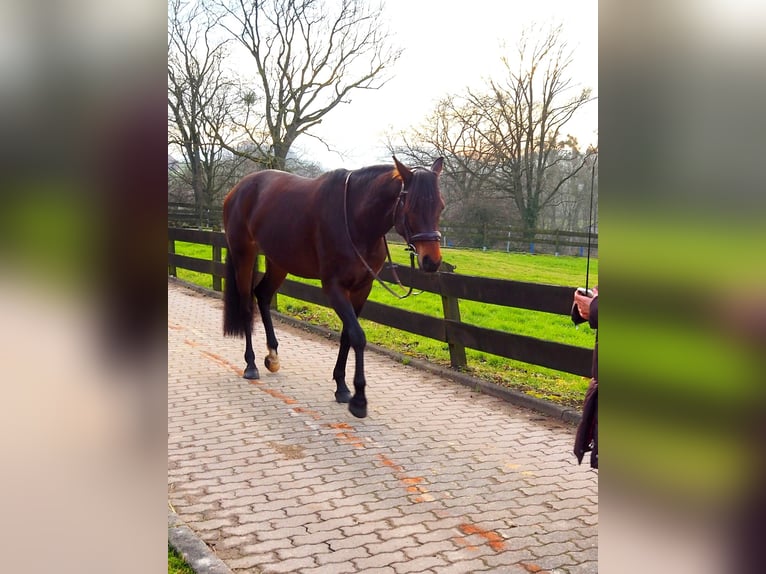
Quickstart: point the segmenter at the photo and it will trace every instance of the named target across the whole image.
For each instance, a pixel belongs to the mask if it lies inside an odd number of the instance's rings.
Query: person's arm
[[[592,289],[593,297],[589,297],[580,293],[581,292],[575,290],[574,301],[577,306],[580,316],[584,319],[588,320],[591,327],[597,330],[598,326],[598,288],[597,286]]]
[[[592,299],[589,306],[589,312],[588,319],[590,327],[594,329],[598,329],[598,296],[597,291],[595,295]]]

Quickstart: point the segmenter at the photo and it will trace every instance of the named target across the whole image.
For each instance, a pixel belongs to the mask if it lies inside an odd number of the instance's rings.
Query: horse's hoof
[[[271,351],[265,358],[264,363],[267,369],[272,373],[277,372],[280,368],[280,362],[278,356],[275,352]]]
[[[367,417],[367,404],[359,405],[355,403],[353,399],[349,403],[349,410],[352,415],[358,418],[363,418]]]
[[[336,403],[349,403],[350,399],[351,399],[351,395],[350,391],[347,390],[343,391],[336,391],[335,393]]]
[[[269,371],[273,373],[277,372],[280,368],[280,364],[279,360],[273,360],[269,357],[266,357],[264,361],[265,366]]]
[[[255,380],[260,378],[258,370],[256,367],[251,367],[253,368],[247,367],[249,368],[246,368],[243,375],[245,379]]]

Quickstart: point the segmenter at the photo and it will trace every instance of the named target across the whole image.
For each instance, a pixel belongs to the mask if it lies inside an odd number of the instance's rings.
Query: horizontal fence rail
[[[517,334],[499,331],[465,323],[460,320],[459,300],[464,300],[570,316],[573,287],[545,285],[461,275],[442,271],[431,274],[395,264],[396,273],[404,286],[439,295],[442,299],[443,317],[436,317],[409,311],[372,301],[366,301],[361,317],[380,324],[447,343],[449,347],[451,366],[457,369],[467,367],[466,348],[589,378],[593,350]],[[222,262],[222,248],[226,247],[225,238],[222,232],[174,228],[168,228],[168,274],[175,277],[177,267],[212,275],[214,290],[221,291],[225,268]],[[321,288],[286,278],[278,293],[329,308],[328,302]],[[175,240],[211,246],[211,259],[207,260],[175,254]],[[393,270],[385,266],[380,275],[383,280],[394,282]]]
[[[204,208],[200,209],[192,203],[172,202],[168,201],[168,220],[172,225],[182,227],[196,227],[220,229],[222,225],[222,207],[218,207]]]
[[[583,256],[590,245],[592,256],[597,257],[598,241],[598,233],[593,233],[543,229],[535,229],[525,233],[521,228],[486,224],[482,225],[455,223],[441,221],[442,247],[457,247],[499,250],[511,252],[551,253]],[[171,227],[221,229],[222,225],[222,206],[199,209],[193,203],[168,202],[168,221]],[[397,242],[396,236],[392,233],[391,238]]]
[[[593,255],[598,247],[598,234],[594,233],[543,229],[536,229],[525,231],[521,228],[513,228],[506,226],[457,224],[443,221],[440,225],[440,230],[442,234],[442,243],[444,247],[456,247],[479,248],[512,252],[549,253],[577,255],[582,255],[589,246]]]

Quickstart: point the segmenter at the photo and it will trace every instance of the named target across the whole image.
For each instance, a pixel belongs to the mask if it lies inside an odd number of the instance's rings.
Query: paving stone
[[[366,523],[356,524],[352,526],[343,526],[340,530],[343,536],[350,537],[372,533],[377,533],[379,537],[381,530],[387,530],[389,526],[385,525],[384,527],[379,523],[370,522]]]
[[[329,564],[346,563],[356,559],[368,557],[371,555],[367,547],[361,546],[357,546],[329,552],[326,551],[317,555],[316,559],[319,564]]]
[[[594,562],[598,560],[598,549],[596,547],[581,551],[574,551],[569,553],[576,563]]]
[[[560,556],[575,551],[579,551],[578,547],[571,541],[565,542],[554,542],[546,544],[540,544],[530,548],[533,554],[538,557]]]
[[[266,554],[275,551],[289,548],[291,547],[291,543],[289,539],[282,538],[278,539],[266,540],[253,543],[243,544],[240,548],[240,550],[243,555],[257,554]]]
[[[262,555],[255,554],[251,555],[229,560],[227,561],[227,565],[233,570],[258,571],[254,569],[260,565],[273,560],[274,556],[272,554]]]
[[[328,574],[328,569],[333,574],[356,574],[358,571],[356,567],[351,561],[347,563],[333,563],[331,569],[325,565],[314,568],[304,568],[301,570],[301,574]]]
[[[466,560],[454,562],[445,566],[438,568],[438,572],[441,574],[471,574],[479,572],[486,572],[490,571],[489,567],[480,559],[474,559],[472,560]],[[527,573],[519,572],[519,574],[529,574]]]
[[[339,533],[335,531],[326,530],[317,532],[300,534],[292,536],[291,538],[293,545],[298,546],[320,544],[328,544],[338,537]]]
[[[419,543],[415,546],[405,548],[404,551],[408,558],[417,558],[423,556],[433,556],[443,552],[454,550],[456,544],[451,540],[443,540],[445,541],[431,542],[423,544]]]
[[[420,544],[412,537],[399,537],[372,544],[366,546],[371,555],[376,555],[382,553],[388,553],[409,548],[417,547]]]
[[[259,569],[265,574],[288,574],[302,571],[304,569],[316,566],[316,563],[312,557],[303,557],[284,560],[281,560],[275,563],[268,563],[263,565],[259,565]]]
[[[337,354],[337,342],[275,322],[283,368],[275,375],[261,368],[261,379],[250,383],[234,372],[242,369],[243,340],[221,336],[221,300],[201,296],[171,281],[168,287],[168,449],[168,499],[188,527],[215,547],[228,567],[236,572],[352,573],[378,574],[499,572],[529,574],[523,564],[547,568],[548,574],[591,574],[597,572],[598,472],[576,465],[571,454],[574,427],[404,365],[369,350],[365,355],[369,417],[358,420],[334,400],[331,376]],[[256,317],[254,343],[259,363],[264,355],[263,328]],[[353,353],[347,371],[353,370]]]
[[[575,565],[568,568],[569,571],[568,574],[598,574],[598,561],[590,561],[588,562],[583,562]]]
[[[329,547],[327,543],[315,544],[305,544],[294,546],[288,541],[289,546],[285,548],[279,548],[275,550],[280,559],[285,560],[293,558],[300,558],[308,556],[314,556],[315,558],[320,555],[325,554],[329,551]]]
[[[366,572],[373,569],[387,567],[391,569],[392,565],[405,560],[406,556],[400,551],[393,552],[381,553],[365,558],[359,559],[353,561],[360,572]],[[396,572],[392,568],[390,572]]]
[[[213,530],[217,531],[226,526],[231,526],[234,522],[229,518],[218,518],[201,521],[195,521],[194,526],[195,530],[204,531],[208,531]]]
[[[367,534],[333,539],[328,541],[327,543],[331,551],[336,551],[348,548],[353,548],[375,543],[380,541],[376,533],[369,533]]]
[[[409,559],[404,562],[393,564],[393,567],[397,574],[403,574],[432,571],[435,569],[446,566],[447,564],[443,558],[431,556],[424,556],[414,559]]]

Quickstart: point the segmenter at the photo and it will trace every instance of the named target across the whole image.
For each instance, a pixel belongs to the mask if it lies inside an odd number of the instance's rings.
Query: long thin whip
[[[586,275],[586,280],[585,285],[586,293],[588,292],[589,282],[589,271],[591,247],[591,238],[593,222],[593,200],[594,190],[595,168],[597,159],[594,159],[592,166],[590,200],[590,209],[589,216],[588,235],[587,252]]]

